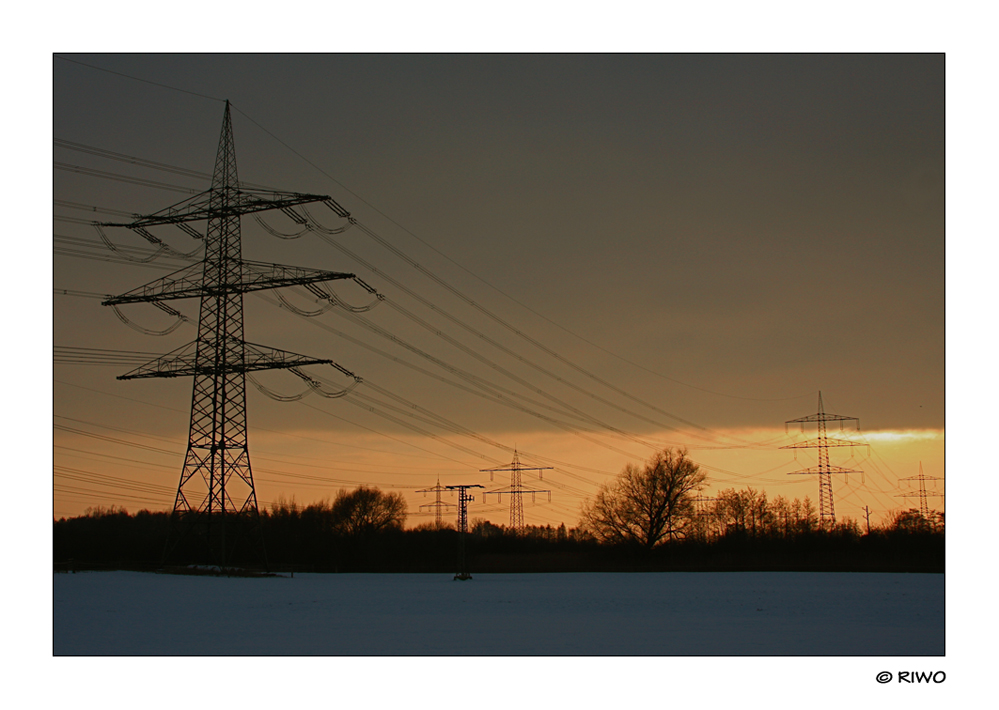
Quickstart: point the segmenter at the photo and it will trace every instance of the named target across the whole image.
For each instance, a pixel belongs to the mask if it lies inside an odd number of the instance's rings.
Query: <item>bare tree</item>
[[[714,512],[724,532],[733,532],[755,536],[772,532],[776,518],[773,510],[768,504],[765,492],[748,488],[740,491],[730,489],[719,492],[714,508]]]
[[[650,549],[662,541],[684,535],[693,515],[693,495],[703,485],[706,475],[688,456],[685,449],[667,449],[656,454],[641,468],[630,464],[610,483],[602,485],[593,499],[584,506],[581,526],[599,540],[609,542],[635,541]]]
[[[361,486],[350,493],[342,488],[335,497],[331,507],[331,514],[334,529],[341,534],[356,536],[392,528],[402,528],[406,517],[406,503],[401,493],[384,493],[376,488]]]

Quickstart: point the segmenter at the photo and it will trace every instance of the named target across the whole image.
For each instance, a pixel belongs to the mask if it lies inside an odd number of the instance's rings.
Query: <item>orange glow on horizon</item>
[[[339,489],[366,485],[403,492],[408,504],[408,528],[433,519],[431,512],[418,509],[432,499],[418,492],[435,484],[478,483],[493,491],[508,488],[507,474],[496,474],[492,481],[481,469],[507,464],[512,456],[499,450],[478,460],[446,446],[445,441],[469,444],[457,436],[430,440],[415,436],[399,436],[388,442],[378,435],[325,437],[316,432],[251,432],[251,457],[259,504],[264,509],[283,499],[304,505],[333,497]],[[142,509],[170,510],[183,458],[183,440],[149,442],[144,450],[122,444],[137,437],[124,434],[99,439],[81,434],[84,426],[56,430],[54,512],[56,518],[80,515],[90,506],[120,506],[132,512]],[[854,440],[864,446],[830,448],[830,463],[864,472],[833,477],[837,518],[860,518],[868,505],[874,523],[893,510],[913,507],[913,500],[899,495],[912,490],[900,480],[917,474],[921,463],[926,476],[944,478],[944,433],[941,429],[830,432],[831,437]],[[652,448],[617,441],[606,448],[567,433],[521,432],[515,436],[523,465],[553,465],[555,470],[524,473],[524,488],[551,489],[553,498],[524,496],[526,524],[575,527],[581,504],[628,463],[642,463],[652,452]],[[810,436],[776,427],[712,430],[716,444],[687,443],[689,455],[709,472],[705,497],[730,488],[764,490],[768,496],[817,500],[817,476],[788,474],[816,464],[815,449],[788,450],[779,448]],[[482,518],[501,525],[509,523],[509,495],[503,495],[498,503],[494,495],[484,504],[480,496],[469,508],[470,519]],[[642,438],[663,443],[686,438],[671,431]],[[930,499],[931,508],[941,509],[942,499]]]

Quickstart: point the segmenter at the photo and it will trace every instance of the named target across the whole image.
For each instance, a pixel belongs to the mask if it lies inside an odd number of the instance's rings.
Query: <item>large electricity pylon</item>
[[[202,535],[209,562],[224,567],[234,562],[233,554],[247,523],[259,535],[259,514],[247,443],[245,376],[247,372],[333,362],[245,342],[243,335],[243,294],[251,291],[353,278],[353,274],[325,271],[243,260],[241,250],[240,215],[321,201],[334,205],[330,196],[242,189],[238,182],[229,104],[226,100],[222,129],[210,190],[150,215],[138,217],[130,223],[105,223],[99,226],[125,227],[142,233],[150,226],[175,224],[194,234],[188,223],[207,221],[204,260],[125,294],[105,300],[103,306],[197,297],[201,299],[197,340],[122,376],[117,379],[189,376],[194,378],[188,446],[171,517],[172,525],[164,560],[182,538],[195,529]],[[226,539],[227,517],[230,527],[238,523],[236,539]],[[258,538],[257,557],[266,564],[262,538]],[[336,204],[338,215],[348,214]]]
[[[477,484],[447,485],[446,490],[459,490],[458,537],[458,550],[457,565],[458,569],[454,577],[455,580],[467,580],[471,578],[468,568],[466,556],[466,539],[468,531],[467,502],[474,501],[474,497],[466,492],[471,488],[484,488]]]
[[[826,422],[837,421],[841,423],[855,420],[859,431],[859,418],[824,413],[821,391],[818,396],[818,413],[804,417],[787,421],[785,426],[791,423],[800,423],[803,429],[805,423],[817,423],[818,438],[782,447],[784,449],[817,448],[819,452],[819,465],[798,471],[789,473],[788,475],[807,474],[819,474],[819,501],[820,523],[835,523],[835,517],[831,474],[863,473],[859,470],[853,470],[829,464],[828,447],[853,446],[867,445],[849,440],[830,438],[826,434]]]
[[[441,500],[441,492],[449,489],[440,485],[439,478],[436,485],[431,488],[419,490],[415,492],[422,493],[433,492],[436,494],[434,503],[426,504],[420,506],[420,510],[427,508],[433,508],[435,512],[435,526],[438,530],[443,527],[443,509],[452,506],[453,504]]]
[[[929,515],[929,510],[927,500],[927,496],[943,498],[943,494],[937,493],[934,491],[926,492],[926,480],[943,480],[938,477],[929,476],[925,476],[923,472],[922,463],[920,462],[918,476],[913,476],[901,479],[899,481],[918,481],[918,492],[905,492],[898,494],[898,497],[918,497],[920,502],[920,514],[925,517]]]
[[[554,468],[552,467],[526,467],[520,463],[518,454],[515,449],[513,462],[506,467],[482,470],[482,472],[489,472],[491,481],[494,473],[507,471],[511,472],[511,484],[509,489],[504,490],[488,491],[483,494],[483,501],[488,494],[496,494],[499,501],[501,493],[507,493],[511,494],[510,515],[510,526],[513,531],[521,531],[524,526],[523,501],[523,493],[531,493],[533,501],[537,493],[548,493],[549,502],[551,498],[551,490],[529,489],[523,487],[521,471],[541,471]],[[539,479],[543,478],[543,474],[539,473]]]

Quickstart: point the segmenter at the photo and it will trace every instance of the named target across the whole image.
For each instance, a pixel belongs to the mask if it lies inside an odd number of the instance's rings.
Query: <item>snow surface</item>
[[[463,582],[441,574],[297,574],[292,578],[221,578],[118,571],[54,574],[54,655],[488,655],[614,656],[619,655],[886,655],[897,656],[944,654],[944,576],[931,574],[805,573],[482,574]]]

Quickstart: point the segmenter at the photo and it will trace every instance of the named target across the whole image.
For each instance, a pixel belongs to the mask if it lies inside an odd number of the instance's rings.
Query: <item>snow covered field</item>
[[[480,575],[461,583],[444,574],[299,574],[291,578],[223,578],[128,572],[54,574],[54,654],[59,655],[543,655],[782,655],[911,656],[944,654],[944,576],[925,574],[773,573],[520,574]]]

